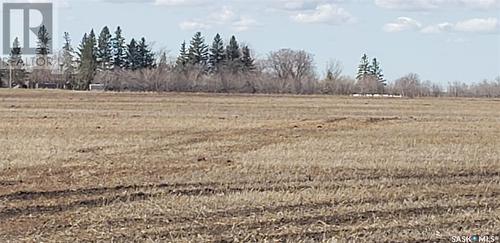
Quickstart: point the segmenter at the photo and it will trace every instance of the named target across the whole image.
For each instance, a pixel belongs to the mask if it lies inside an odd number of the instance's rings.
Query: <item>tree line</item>
[[[36,87],[39,82],[50,82],[57,83],[57,87],[76,90],[87,90],[92,83],[104,84],[107,90],[119,91],[200,92],[321,94],[346,95],[357,93],[376,94],[399,94],[409,97],[436,96],[473,96],[500,97],[500,78],[475,85],[467,85],[456,82],[444,87],[428,81],[421,81],[417,74],[410,74],[389,83],[385,79],[381,63],[377,58],[369,58],[367,54],[362,55],[355,79],[344,75],[342,65],[336,61],[328,62],[324,75],[318,75],[313,55],[303,50],[282,49],[268,53],[264,58],[257,59],[249,46],[239,42],[235,36],[231,36],[226,44],[222,36],[217,33],[209,44],[201,32],[196,32],[189,42],[184,41],[180,45],[178,53],[175,57],[168,56],[166,52],[154,52],[149,42],[143,37],[127,41],[120,26],[112,32],[106,25],[97,36],[93,30],[84,34],[77,47],[73,48],[70,33],[64,32],[64,44],[61,50],[50,54],[49,45],[51,41],[46,29],[42,26],[39,31],[36,53],[37,62],[34,68],[23,63],[20,45],[18,39],[14,40],[8,62],[14,68],[11,74],[14,87]],[[6,70],[2,69],[0,73],[0,85],[5,84]]]
[[[63,63],[65,63],[64,71],[68,79],[72,81],[69,88],[84,90],[88,89],[89,85],[94,81],[98,72],[111,72],[119,70],[131,70],[133,71],[145,69],[152,69],[156,67],[155,55],[144,37],[137,40],[133,38],[127,43],[123,36],[121,27],[117,27],[113,36],[106,25],[101,31],[97,38],[93,29],[89,33],[85,33],[79,45],[76,54],[76,60],[71,44],[71,40],[67,31],[64,35],[65,42],[63,50]]]

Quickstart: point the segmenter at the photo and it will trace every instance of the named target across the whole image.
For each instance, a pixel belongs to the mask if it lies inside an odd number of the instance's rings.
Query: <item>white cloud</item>
[[[298,13],[292,17],[293,20],[300,23],[321,23],[337,25],[339,24],[346,23],[354,19],[352,15],[348,11],[333,4],[323,4],[317,6],[314,10],[304,11]]]
[[[221,10],[213,13],[209,16],[210,21],[222,24],[230,22],[235,21],[237,20],[239,16],[229,7],[227,6],[223,6]]]
[[[485,10],[495,8],[500,8],[500,0],[461,0],[459,2],[467,7],[469,7],[477,9],[483,9]]]
[[[211,26],[200,21],[184,21],[179,24],[179,27],[183,30],[193,31],[194,30],[202,30],[211,28]]]
[[[445,23],[442,23],[434,25],[430,25],[425,27],[420,30],[421,33],[428,34],[435,34],[445,32],[449,32],[453,31],[454,26],[453,24],[448,22],[443,22]]]
[[[500,21],[496,18],[473,18],[475,19],[470,19],[462,21],[455,23],[450,23],[446,22],[434,25],[427,26],[419,31],[426,34],[450,33],[453,32],[471,33],[484,34],[495,33],[500,31]]]
[[[411,18],[407,17],[399,17],[393,22],[387,23],[382,29],[386,32],[400,32],[410,30],[417,30],[421,28],[422,26],[419,22]]]
[[[437,24],[432,25],[424,26],[418,21],[408,17],[399,17],[393,22],[388,23],[382,28],[386,32],[417,31],[424,34],[454,33],[473,33],[482,34],[495,33],[500,32],[500,21],[496,18],[492,17],[488,18],[476,18],[465,20],[455,23],[445,22]]]
[[[375,4],[380,7],[389,9],[406,10],[425,10],[434,9],[438,7],[437,3],[435,2],[440,2],[440,0],[416,0],[412,1],[404,0],[375,0]]]
[[[69,0],[57,0],[53,1],[43,0],[10,0],[6,2],[13,3],[52,3],[54,7],[54,8],[59,9],[69,8],[70,6]]]
[[[308,10],[312,10],[316,8],[319,5],[331,3],[335,2],[337,1],[331,0],[273,0],[277,3],[277,8],[282,9],[294,11]]]
[[[484,10],[488,10],[496,8],[500,8],[500,0],[375,0],[375,4],[380,7],[384,8],[397,10],[418,11],[426,11],[452,7],[477,9]]]
[[[255,20],[251,18],[245,17],[241,17],[238,21],[234,22],[233,21],[232,27],[235,31],[240,32],[246,31],[250,29],[251,27],[258,26],[258,22]]]
[[[486,33],[492,33],[496,32],[500,30],[500,27],[499,22],[497,18],[475,18],[456,23],[454,27],[455,31],[462,32]]]
[[[200,0],[154,0],[154,4],[156,5],[167,6],[173,6],[171,7],[178,6],[191,6],[205,3],[204,1]],[[119,1],[121,0],[117,0]]]
[[[197,30],[208,29],[214,26],[228,26],[235,31],[239,32],[246,31],[253,27],[258,26],[258,22],[254,19],[248,16],[240,15],[234,11],[230,7],[224,6],[220,9],[212,13],[206,18],[202,20],[191,20],[183,22],[179,25],[181,29],[186,30]]]
[[[470,41],[468,40],[460,37],[457,37],[453,38],[448,38],[447,41],[449,43],[465,43]]]
[[[142,3],[153,4],[157,6],[164,6],[173,8],[182,7],[192,8],[197,7],[202,7],[209,10],[219,9],[208,16],[184,21],[180,25],[184,29],[193,29],[198,27],[207,28],[207,26],[222,25],[228,25],[234,30],[241,31],[248,30],[250,27],[259,25],[256,20],[248,16],[242,16],[233,11],[230,6],[241,8],[245,8],[245,11],[274,11],[276,10],[284,12],[290,16],[292,20],[302,23],[316,23],[339,24],[355,20],[353,16],[346,10],[335,5],[334,3],[348,1],[346,0],[250,0],[230,0],[218,1],[196,0],[93,0],[91,1],[115,3]]]

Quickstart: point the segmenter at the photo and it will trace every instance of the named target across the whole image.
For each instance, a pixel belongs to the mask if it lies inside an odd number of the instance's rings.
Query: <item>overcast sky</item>
[[[319,73],[323,71],[328,60],[335,59],[343,63],[345,73],[354,77],[361,55],[365,53],[380,60],[389,81],[411,72],[419,73],[422,78],[446,84],[451,81],[477,82],[485,78],[491,79],[500,75],[500,0],[221,0],[215,1],[193,0],[55,0],[57,16],[56,22],[59,39],[64,31],[70,32],[76,45],[83,33],[93,28],[98,32],[106,24],[113,30],[120,24],[127,39],[144,37],[155,42],[154,49],[168,49],[171,55],[177,55],[180,43],[184,40],[188,41],[195,31],[201,31],[209,43],[218,31],[226,41],[233,34],[241,41],[247,43],[255,50],[257,57],[265,57],[269,51],[283,48],[304,49],[314,54]]]

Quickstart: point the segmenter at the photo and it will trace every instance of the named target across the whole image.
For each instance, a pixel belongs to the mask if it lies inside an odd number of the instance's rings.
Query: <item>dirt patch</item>
[[[402,119],[398,117],[370,117],[365,120],[366,123],[377,123],[391,121],[397,121]]]

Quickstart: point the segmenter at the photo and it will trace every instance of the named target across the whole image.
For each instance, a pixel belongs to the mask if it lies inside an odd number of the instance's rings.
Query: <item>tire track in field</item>
[[[290,186],[274,186],[254,188],[235,187],[231,188],[211,188],[179,189],[169,189],[154,193],[139,192],[123,195],[119,195],[108,197],[103,197],[74,201],[68,204],[46,205],[35,205],[18,208],[7,208],[0,211],[0,220],[3,220],[19,216],[34,215],[41,215],[51,213],[60,213],[74,210],[80,208],[90,208],[103,207],[122,202],[133,202],[145,200],[166,195],[189,196],[196,196],[213,195],[230,193],[249,192],[288,191],[307,189],[313,188],[308,185],[292,185]],[[274,210],[283,210],[293,208],[286,206],[282,208],[261,210],[253,210],[263,212],[271,212]],[[464,194],[463,197],[476,198],[481,195]],[[486,196],[493,197],[497,197],[500,193],[498,192],[492,192]],[[297,208],[310,208],[310,206],[305,205],[301,205]],[[242,212],[238,212],[238,214],[244,213],[245,214],[252,213],[252,211]],[[230,211],[224,211],[223,215],[229,215]],[[404,197],[399,200],[407,201],[408,197]],[[361,202],[365,203],[370,202],[370,200],[364,200]],[[329,206],[327,204],[319,205],[319,207]],[[321,188],[328,189],[330,188],[327,186]],[[441,194],[436,198],[442,198]]]
[[[157,218],[150,218],[146,219],[138,218],[125,218],[121,220],[109,221],[111,224],[118,223],[116,224],[131,222],[146,222],[149,224],[156,224],[160,225],[166,223],[180,224],[198,221],[219,221],[223,219],[229,219],[244,218],[254,216],[260,216],[267,214],[289,213],[290,214],[316,210],[331,209],[338,206],[347,207],[354,207],[366,204],[377,205],[389,203],[406,203],[410,201],[406,196],[403,195],[398,197],[384,198],[369,198],[350,200],[336,200],[328,202],[291,204],[291,205],[268,206],[254,207],[250,208],[232,209],[220,211],[206,212],[201,216],[183,217],[168,217],[168,215],[157,215]],[[494,198],[500,196],[500,191],[477,195],[473,195],[469,193],[459,194],[454,195],[453,200],[461,199],[466,200],[481,198],[483,200]],[[410,202],[422,202],[435,201],[444,199],[443,194],[435,194],[413,200]],[[181,230],[186,229],[181,227],[176,230]]]
[[[167,135],[167,137],[176,136],[180,136],[188,139],[183,139],[180,141],[163,143],[164,144],[145,147],[118,152],[110,153],[94,154],[107,158],[118,155],[123,156],[127,154],[135,154],[139,153],[146,154],[161,152],[167,149],[171,149],[183,151],[190,148],[182,148],[193,144],[207,142],[213,140],[223,141],[229,138],[241,136],[256,138],[260,135],[266,134],[266,136],[249,143],[232,145],[229,152],[233,153],[238,152],[246,152],[256,150],[271,145],[286,141],[288,141],[282,134],[290,134],[290,131],[299,130],[292,133],[302,133],[307,132],[308,136],[312,136],[311,131],[316,131],[319,135],[323,136],[325,129],[346,130],[354,130],[364,127],[377,125],[384,122],[403,121],[398,117],[377,117],[359,118],[337,117],[327,119],[313,120],[291,121],[284,124],[279,124],[263,125],[258,127],[231,129],[227,129],[219,131],[203,131],[191,132],[187,129],[173,132]]]
[[[0,195],[0,201],[21,200],[35,200],[41,198],[58,198],[70,196],[84,196],[89,195],[96,196],[96,194],[113,193],[125,192],[131,190],[141,190],[171,188],[174,189],[188,187],[200,188],[217,187],[227,187],[228,189],[232,186],[251,186],[268,185],[266,186],[294,183],[321,182],[325,183],[346,182],[367,181],[388,180],[383,183],[394,186],[408,185],[413,184],[408,180],[417,180],[414,183],[420,183],[418,180],[424,180],[426,184],[436,184],[458,182],[474,182],[495,181],[500,182],[500,172],[490,171],[475,173],[462,172],[457,174],[421,174],[407,175],[405,174],[389,176],[376,171],[382,175],[362,176],[347,176],[343,178],[336,178],[320,180],[316,180],[312,178],[294,179],[295,180],[256,181],[224,182],[203,182],[198,183],[194,182],[180,183],[171,183],[143,185],[128,185],[112,187],[72,189],[52,191],[21,191],[9,194]],[[353,183],[345,183],[345,186],[354,186]],[[392,180],[401,180],[401,182],[395,182]],[[258,190],[259,186],[254,189]]]
[[[205,226],[192,226],[176,230],[169,229],[168,232],[160,232],[157,236],[168,236],[177,238],[191,236],[194,234],[220,236],[222,232],[250,232],[259,231],[262,229],[274,229],[284,227],[294,226],[302,228],[309,225],[321,224],[332,225],[337,227],[348,226],[375,219],[381,221],[386,221],[400,219],[409,219],[418,217],[424,215],[440,216],[446,214],[456,214],[464,211],[487,210],[498,208],[500,205],[497,201],[491,199],[492,203],[482,204],[468,203],[450,206],[433,206],[415,207],[392,210],[371,210],[360,212],[351,212],[334,215],[316,215],[310,216],[306,215],[299,218],[284,218],[277,220],[264,220],[256,222],[246,223],[224,224],[213,224]],[[153,232],[145,233],[150,236],[156,234]],[[286,235],[275,235],[282,238]],[[302,232],[299,236],[305,236]],[[347,228],[342,231],[347,231]]]
[[[188,183],[168,184],[137,186],[122,186],[107,188],[94,188],[75,190],[70,190],[39,192],[19,192],[1,196],[0,201],[10,201],[17,200],[31,201],[43,198],[62,198],[73,196],[89,197],[92,199],[82,199],[66,204],[58,204],[49,206],[39,205],[34,205],[18,208],[6,208],[0,212],[0,220],[11,218],[17,216],[35,214],[44,214],[58,212],[65,212],[73,210],[77,208],[90,208],[106,206],[120,202],[127,202],[140,201],[155,197],[159,197],[167,195],[186,196],[206,196],[233,193],[250,192],[267,192],[271,191],[282,192],[291,192],[309,189],[320,188],[326,190],[332,190],[349,187],[357,188],[361,187],[366,188],[370,188],[379,187],[382,183],[387,183],[388,187],[398,187],[412,185],[408,183],[407,178],[403,178],[399,183],[391,181],[376,183],[372,182],[365,185],[358,185],[351,183],[324,185],[310,185],[302,183],[318,183],[318,181],[299,180],[284,182],[286,181],[278,181],[255,184],[251,184],[248,182],[232,183],[224,185],[216,183]],[[426,181],[426,184],[435,185],[448,185],[453,182],[458,183],[472,184],[484,182],[484,172],[481,176],[473,177],[471,173],[467,173],[465,177],[451,177],[447,179],[440,176]],[[152,190],[155,189],[161,191],[157,193],[137,192],[128,194],[128,190]],[[121,192],[127,195],[110,196],[105,194],[116,194]],[[418,178],[413,178],[416,180],[413,185],[419,186]],[[489,176],[496,177],[495,172]],[[324,181],[334,183],[340,181]],[[475,195],[468,195],[471,197],[477,196]],[[366,180],[372,180],[372,177]],[[458,178],[462,180],[455,180]]]
[[[356,234],[367,235],[371,236],[371,239],[365,239],[374,241],[381,238],[376,236],[382,236],[387,240],[384,242],[450,242],[450,238],[433,235],[436,232],[430,232],[429,229],[439,229],[439,231],[448,233],[449,234],[453,231],[462,231],[456,228],[467,225],[488,224],[491,220],[482,218],[484,219],[479,219],[463,220],[465,219],[443,222],[415,224],[410,225],[378,226],[359,228],[349,232],[351,235]],[[392,239],[386,239],[390,236],[397,236],[405,231],[409,231],[414,234],[428,235],[430,237],[408,237],[404,238],[400,237],[395,237]],[[315,232],[318,237],[318,233],[322,233],[332,237],[335,235],[335,230],[322,230]],[[293,238],[295,234],[285,234],[281,235],[277,234],[270,238]],[[444,215],[439,215],[441,218],[446,217],[452,217],[453,215],[442,214]],[[470,232],[462,232],[462,234],[457,232],[457,235],[465,235],[472,233]],[[346,240],[355,240],[356,236],[351,238]],[[300,234],[295,235],[300,237]]]
[[[290,240],[311,239],[319,241],[332,238],[336,236],[340,233],[349,233],[349,235],[360,234],[372,236],[372,240],[377,239],[377,233],[383,233],[385,238],[391,235],[396,236],[402,232],[400,231],[411,230],[412,232],[423,233],[427,232],[430,227],[444,231],[447,229],[461,225],[480,224],[485,224],[489,222],[489,219],[468,220],[462,220],[440,223],[430,223],[406,225],[388,226],[389,227],[381,226],[375,226],[360,228],[353,230],[349,230],[344,228],[336,229],[330,229],[311,231],[296,233],[276,233],[266,234],[258,240]],[[412,239],[404,239],[400,237],[393,239],[389,239],[385,242],[437,242],[443,240],[449,242],[450,238],[436,236],[435,237]],[[348,241],[357,239],[353,236],[351,240],[350,238],[344,239]],[[444,214],[439,216],[445,217],[448,216]]]
[[[403,195],[396,198],[379,198],[348,200],[340,200],[333,202],[309,203],[303,203],[292,205],[268,206],[227,210],[223,211],[207,212],[199,216],[185,217],[170,217],[164,214],[156,215],[146,218],[125,218],[113,220],[107,220],[102,222],[108,227],[119,228],[132,228],[135,226],[144,227],[153,225],[161,227],[168,225],[172,226],[169,230],[170,233],[180,235],[193,233],[208,234],[211,228],[215,227],[222,232],[234,230],[246,231],[258,229],[262,226],[269,228],[293,225],[302,227],[311,224],[320,222],[328,222],[331,224],[334,218],[336,223],[344,224],[348,223],[353,224],[359,221],[365,222],[371,219],[370,217],[380,219],[391,216],[407,218],[404,209],[393,211],[378,210],[362,212],[360,216],[357,218],[352,216],[360,214],[355,212],[340,215],[320,216],[316,216],[313,211],[330,210],[335,209],[336,206],[349,207],[356,207],[369,204],[374,205],[378,205],[390,203],[406,203],[408,199]],[[300,215],[305,212],[313,213],[313,216],[303,217],[307,221],[302,223],[300,219],[292,218],[286,219],[279,221],[261,221],[254,223],[244,223],[234,224],[230,221],[238,222],[238,218],[256,217],[271,214],[277,215],[283,213]],[[481,208],[494,208],[498,205],[496,200],[492,200],[500,195],[500,192],[494,192],[486,195],[479,195],[482,199],[481,204],[466,204],[467,208],[483,209]],[[432,204],[432,202],[443,199],[443,195],[437,194],[412,201],[414,203],[420,202],[421,203]],[[433,207],[421,207],[413,208],[413,214],[410,214],[410,218],[421,213],[425,213],[434,210]],[[38,229],[46,233],[59,229],[76,227],[73,225],[59,225],[56,227],[42,227]],[[447,200],[462,200],[477,199],[478,195],[465,194],[453,195],[456,197]],[[453,210],[441,213],[453,213],[461,209],[464,210],[464,205],[452,205],[450,206],[440,206],[437,211],[444,208]],[[95,222],[79,222],[77,227],[84,229],[88,227],[95,226]],[[147,198],[160,196],[163,194],[159,193],[157,194],[140,194],[138,195]],[[208,226],[193,226],[191,222],[198,222]],[[52,213],[59,212],[57,208],[50,210],[44,211]],[[80,207],[81,203],[75,205],[71,204],[76,208]],[[226,225],[220,225],[226,220]],[[214,221],[219,223],[214,225]],[[106,203],[102,201],[98,203]]]

